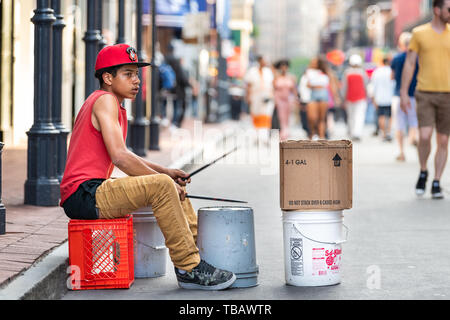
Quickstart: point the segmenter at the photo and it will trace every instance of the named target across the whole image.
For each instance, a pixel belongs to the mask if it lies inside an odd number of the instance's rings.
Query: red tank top
[[[359,74],[353,73],[354,74],[349,74],[347,77],[347,95],[346,100],[351,102],[355,102],[366,98],[365,90],[364,85],[364,81],[363,77]]]
[[[107,179],[111,176],[114,166],[107,151],[102,135],[92,124],[91,120],[92,108],[98,98],[105,94],[112,94],[102,90],[97,90],[88,97],[77,115],[73,130],[67,157],[66,166],[60,188],[61,197],[60,206],[76,191],[80,184],[88,180],[95,179]],[[118,120],[122,129],[124,142],[126,140],[127,130],[127,118],[126,109],[120,105],[117,99],[117,106],[119,109],[119,115]]]

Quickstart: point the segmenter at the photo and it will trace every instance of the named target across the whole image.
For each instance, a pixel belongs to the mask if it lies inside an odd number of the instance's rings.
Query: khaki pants
[[[155,217],[160,228],[165,238],[165,245],[168,247],[170,256],[174,266],[180,269],[191,271],[200,261],[199,251],[196,245],[197,231],[197,216],[189,200],[180,201],[178,193],[174,182],[168,175],[162,174],[157,174],[145,176],[129,177],[105,180],[99,187],[96,192],[96,205],[99,211],[99,219],[111,219],[123,217],[131,213],[140,208],[151,206]]]

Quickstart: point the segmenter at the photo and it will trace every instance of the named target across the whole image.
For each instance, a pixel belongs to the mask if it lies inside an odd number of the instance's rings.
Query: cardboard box
[[[352,205],[352,142],[347,140],[331,141],[321,140],[317,141],[302,140],[280,142],[280,205],[282,210],[335,210],[350,209]]]

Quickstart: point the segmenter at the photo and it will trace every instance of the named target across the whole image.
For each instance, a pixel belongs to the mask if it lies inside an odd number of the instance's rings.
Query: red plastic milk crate
[[[79,220],[70,220],[68,227],[69,255],[70,276],[71,290],[99,289],[129,288],[134,280],[133,234],[133,224],[132,215],[128,215],[127,217],[119,219]]]

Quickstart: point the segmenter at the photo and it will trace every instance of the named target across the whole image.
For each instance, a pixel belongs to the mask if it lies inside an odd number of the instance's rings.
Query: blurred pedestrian
[[[329,97],[328,102],[328,108],[326,122],[326,136],[328,140],[333,132],[335,120],[337,117],[337,112],[341,106],[342,100],[340,94],[340,86],[338,78],[334,71],[330,68],[327,68],[328,72],[327,73],[330,80],[328,88]]]
[[[231,114],[231,118],[234,120],[240,120],[241,116],[244,112],[243,103],[245,92],[245,91],[242,87],[242,85],[238,79],[234,78],[232,78],[228,91],[228,92],[230,96]]]
[[[189,104],[190,111],[190,115],[194,118],[198,118],[198,103],[199,87],[199,83],[196,78],[189,73],[188,74],[189,87],[187,89],[189,93],[190,99],[189,98],[190,106]]]
[[[396,121],[395,125],[396,129],[396,137],[399,147],[399,154],[396,159],[398,161],[405,161],[404,146],[403,142],[404,138],[404,133],[407,132],[409,137],[409,142],[417,147],[417,127],[416,102],[414,96],[417,82],[418,64],[417,59],[416,62],[414,74],[410,85],[408,91],[411,107],[406,113],[400,108],[400,90],[402,73],[406,57],[407,51],[412,35],[410,32],[404,32],[399,36],[398,47],[401,52],[394,56],[391,64],[392,76],[396,83],[392,103],[392,111],[395,116]]]
[[[372,135],[374,136],[378,136],[379,132],[379,125],[378,116],[375,107],[373,103],[373,99],[367,99],[367,104],[366,117],[365,122],[368,123],[375,123],[375,130]],[[371,77],[373,73],[377,67],[377,65],[373,63],[370,63],[364,66],[364,68],[368,79],[368,83],[366,89],[368,98],[369,97],[373,97],[373,87],[371,81]]]
[[[176,117],[174,117],[174,122],[176,127],[180,128],[181,127],[185,117],[187,106],[187,89],[192,89],[192,83],[190,80],[189,72],[184,65],[185,64],[185,60],[181,58],[180,63],[182,75],[182,82],[177,82],[177,86],[178,85],[182,87],[180,97],[178,98],[180,102],[178,104]]]
[[[311,90],[308,86],[308,80],[306,76],[306,72],[304,72],[300,79],[298,86],[298,91],[300,98],[300,120],[302,125],[303,131],[304,129],[309,138],[310,137],[310,133],[308,125],[307,112],[307,105],[309,104],[311,97]]]
[[[276,64],[276,68],[278,71],[275,75],[273,83],[274,89],[274,95],[275,107],[280,126],[280,140],[286,140],[289,135],[289,120],[292,108],[297,101],[298,94],[297,92],[295,76],[288,73],[289,67],[289,60],[282,60]]]
[[[186,107],[186,88],[190,86],[189,80],[187,74],[182,65],[182,60],[174,55],[174,47],[170,43],[167,49],[168,53],[165,58],[166,63],[169,64],[175,73],[176,79],[176,86],[170,92],[175,95],[175,100],[173,106],[172,125],[176,127],[180,128],[183,120]]]
[[[383,60],[383,64],[375,69],[371,78],[373,101],[376,111],[378,120],[379,128],[383,136],[383,141],[391,141],[391,126],[392,122],[391,113],[391,107],[394,90],[394,83],[392,79],[392,71],[389,65],[389,61],[386,56]]]
[[[174,71],[170,65],[166,63],[163,55],[162,58],[154,61],[162,61],[157,64],[157,75],[159,82],[158,98],[160,102],[160,109],[159,113],[161,120],[161,124],[165,127],[169,126],[170,122],[167,117],[167,108],[168,100],[174,101],[173,96],[170,92],[176,87],[176,76]]]
[[[326,119],[328,108],[329,95],[328,90],[330,83],[330,79],[328,75],[328,70],[326,65],[326,61],[322,56],[311,59],[310,67],[307,69],[306,74],[308,86],[311,90],[311,94],[310,101],[307,107],[307,112],[309,132],[309,139],[326,139],[325,132],[326,134]]]
[[[440,180],[446,164],[448,152],[448,146],[450,131],[450,9],[450,0],[433,0],[433,17],[431,22],[414,28],[402,75],[400,94],[402,111],[407,112],[412,107],[408,92],[413,76],[417,57],[419,61],[419,69],[417,77],[418,82],[415,95],[417,103],[417,113],[419,128],[419,139],[418,150],[420,166],[419,178],[416,184],[416,194],[421,195],[425,194],[426,183],[428,175],[427,162],[431,149],[431,140],[434,126],[436,130],[437,148],[434,161],[435,169],[434,179],[432,183],[431,194],[433,199],[439,199],[443,198]]]
[[[274,108],[273,84],[274,76],[272,70],[267,65],[266,59],[262,56],[257,57],[257,65],[250,68],[245,76],[245,81],[247,85],[247,103],[248,103],[254,127],[260,132],[266,132],[262,134],[268,135],[272,124],[271,121]]]
[[[349,63],[350,67],[345,70],[342,81],[342,87],[344,102],[344,106],[347,112],[347,122],[350,136],[353,141],[360,141],[363,131],[367,107],[367,90],[368,78],[366,73],[362,67],[362,59],[359,55],[355,54],[349,57]]]

